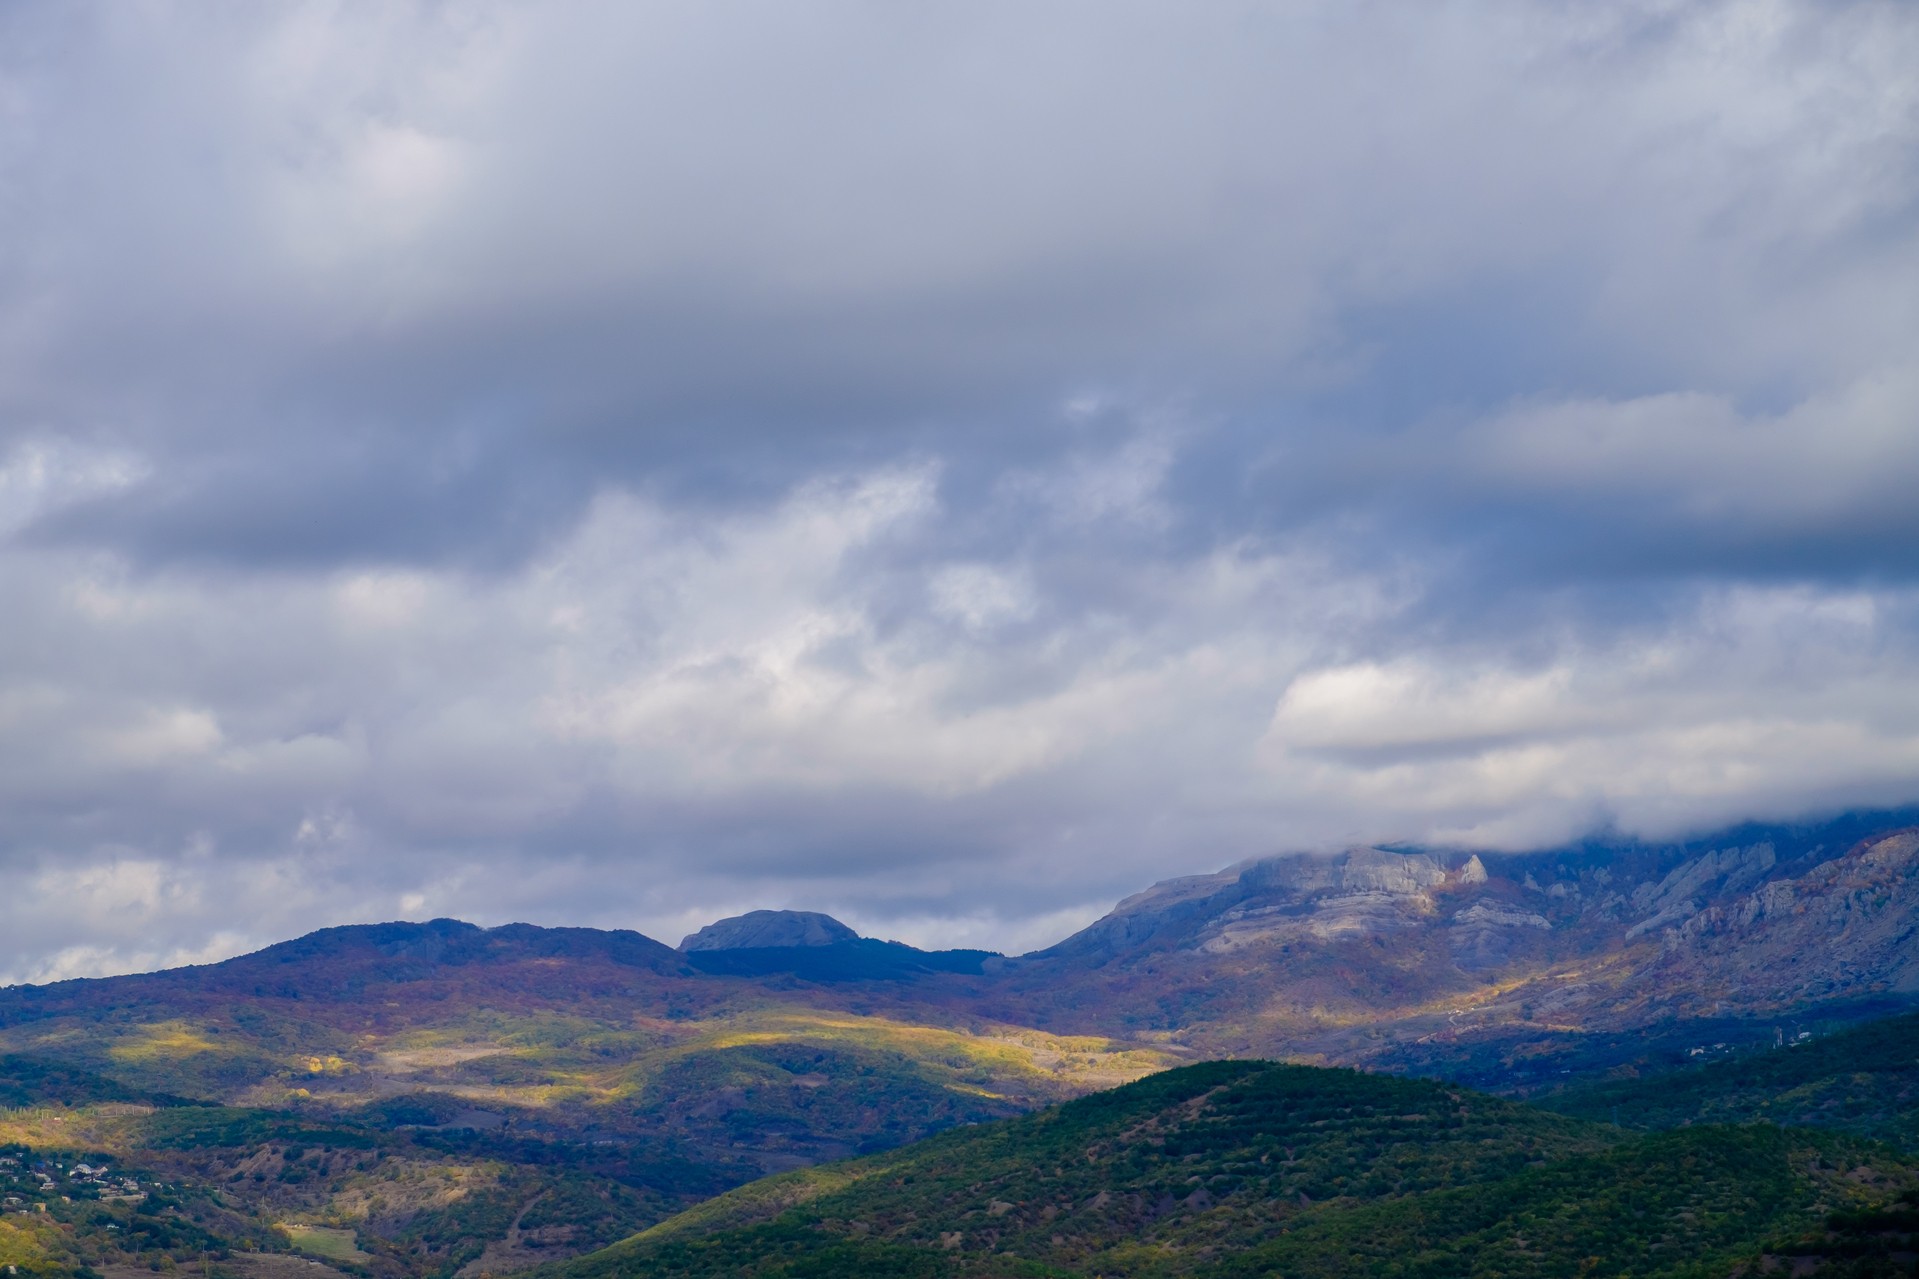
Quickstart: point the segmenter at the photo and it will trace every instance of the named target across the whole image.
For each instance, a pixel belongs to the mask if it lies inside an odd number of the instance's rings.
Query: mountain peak
[[[683,939],[679,947],[682,952],[827,946],[859,940],[859,934],[841,922],[823,913],[786,910],[758,910],[714,922]]]

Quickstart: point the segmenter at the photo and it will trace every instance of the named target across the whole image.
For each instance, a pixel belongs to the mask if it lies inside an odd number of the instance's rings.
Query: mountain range
[[[1919,813],[1857,813],[1818,823],[1744,826],[1669,844],[1606,839],[1529,853],[1387,848],[1271,857],[1152,886],[1061,943],[1027,955],[928,950],[868,937],[816,912],[761,911],[708,925],[673,948],[633,932],[435,921],[331,928],[211,966],[0,990],[1,1141],[29,1150],[89,1151],[205,1191],[200,1223],[249,1257],[333,1247],[330,1264],[382,1276],[501,1273],[608,1244],[761,1178],[906,1148],[1215,1058],[1257,1059],[1439,1078],[1497,1095],[1549,1100],[1596,1079],[1624,1088],[1632,1079],[1878,1024],[1919,1000]],[[1552,1158],[1623,1159],[1613,1120],[1631,1127],[1647,1102],[1617,1095],[1576,1112],[1579,1138]],[[1147,1236],[1122,1232],[1054,1261],[1108,1266]],[[1740,1109],[1719,1084],[1689,1110],[1675,1102],[1657,1123]],[[19,1253],[32,1267],[81,1245],[51,1236]],[[1811,1183],[1794,1183],[1801,1208],[1837,1203]],[[132,1227],[96,1221],[94,1238],[116,1240]],[[1835,1105],[1871,1109],[1834,1084]]]

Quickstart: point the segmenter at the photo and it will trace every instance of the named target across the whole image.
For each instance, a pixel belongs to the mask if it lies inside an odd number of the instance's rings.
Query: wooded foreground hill
[[[1023,1118],[946,1134],[891,1153],[767,1179],[695,1208],[620,1245],[547,1271],[549,1279],[610,1279],[626,1275],[718,1277],[1042,1275],[1191,1276],[1726,1275],[1736,1273],[1911,1274],[1919,1260],[1919,1151],[1909,1139],[1918,1109],[1919,1018],[1908,1018],[1676,1077],[1625,1083],[1557,1099],[1563,1110],[1615,1107],[1660,1115],[1671,1127],[1644,1134],[1440,1083],[1260,1062],[1216,1062],[1176,1070]],[[1805,1116],[1821,1126],[1695,1122],[1844,1094],[1871,1106],[1817,1106]]]

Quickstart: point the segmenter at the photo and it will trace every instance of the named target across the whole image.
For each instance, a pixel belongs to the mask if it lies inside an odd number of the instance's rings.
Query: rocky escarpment
[[[1454,948],[1467,959],[1505,953],[1507,947],[1494,941],[1513,929],[1549,931],[1554,925],[1538,909],[1579,900],[1492,875],[1478,855],[1403,852],[1361,847],[1330,856],[1300,854],[1250,861],[1215,875],[1174,879],[1125,900],[1111,914],[1033,959],[1109,960],[1139,949],[1188,950],[1217,955],[1257,951],[1290,944],[1362,939],[1417,930],[1439,929],[1454,937]],[[1526,905],[1527,897],[1542,897],[1535,907]]]
[[[1716,904],[1699,906],[1664,934],[1664,951],[1646,974],[1651,981],[1689,987],[1693,1002],[1785,1005],[1808,1000],[1882,993],[1919,994],[1919,831],[1905,830],[1873,840],[1794,877],[1771,880],[1747,894],[1722,894]]]
[[[1881,830],[1859,841],[1852,827],[1837,823],[1821,828],[1746,829],[1723,841],[1657,846],[1621,843],[1526,854],[1478,854],[1357,848],[1332,855],[1291,855],[1246,862],[1217,874],[1174,879],[1134,896],[1076,936],[1010,965],[1009,990],[1074,1029],[1111,1028],[1116,1008],[1128,1027],[1175,1036],[1207,1051],[1319,1054],[1327,1060],[1362,1061],[1405,1044],[1445,1045],[1476,1034],[1506,1035],[1615,1033],[1684,1017],[1758,1017],[1833,998],[1919,996],[1919,829]]]
[[[1764,880],[1779,862],[1771,842],[1761,842],[1750,846],[1708,851],[1704,855],[1681,864],[1657,883],[1643,883],[1631,889],[1630,904],[1643,917],[1627,928],[1626,937],[1630,939],[1697,916],[1707,901],[1728,897]]]

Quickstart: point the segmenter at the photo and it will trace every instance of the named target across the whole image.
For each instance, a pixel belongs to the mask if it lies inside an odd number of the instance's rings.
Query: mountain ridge
[[[1700,1042],[1759,1043],[1806,1009],[1835,1024],[1901,1010],[1919,997],[1919,830],[1852,814],[1827,825],[1734,829],[1732,838],[1508,853],[1360,848],[1329,856],[1283,855],[1153,885],[1054,947],[1011,958],[978,951],[929,952],[824,927],[826,917],[767,912],[720,946],[676,950],[636,932],[436,920],[329,928],[213,965],[0,990],[0,1053],[40,1055],[154,1092],[244,1104],[362,1108],[425,1089],[542,1131],[667,1135],[729,1158],[743,1140],[767,1169],[814,1161],[1061,1099],[1204,1056],[1269,1057],[1461,1078],[1491,1089],[1538,1089],[1573,1071],[1666,1063]],[[824,945],[750,945],[811,937]]]
[[[1286,867],[1320,868],[1321,875],[1299,874],[1295,886],[1308,887],[1330,867],[1358,859],[1359,880],[1381,888],[1423,877],[1437,883],[1474,867],[1468,878],[1483,884],[1489,879],[1488,865],[1525,887],[1537,866],[1586,859],[1630,859],[1661,868],[1667,881],[1681,880],[1678,867],[1711,866],[1725,855],[1764,846],[1779,848],[1762,869],[1772,878],[1837,842],[1856,843],[1866,835],[1919,826],[1919,807],[1846,813],[1823,822],[1747,823],[1673,842],[1594,837],[1529,853],[1407,845],[1355,846],[1334,853],[1292,852],[1245,859],[1217,872],[1177,876],[1151,885],[1122,899],[1104,916],[1058,942],[1009,959],[1015,963],[1095,950],[1114,933],[1125,933],[1130,919],[1148,935],[1160,935],[1175,913],[1192,914],[1253,884],[1283,878]],[[0,986],[0,990],[46,989],[76,982],[134,979],[172,973],[204,973],[254,960],[303,958],[353,941],[424,946],[411,954],[452,954],[454,963],[473,956],[476,947],[514,939],[545,938],[549,955],[562,953],[562,939],[576,938],[589,947],[627,946],[632,963],[684,972],[680,957],[690,950],[825,945],[867,939],[824,912],[763,908],[712,922],[672,946],[633,930],[516,923],[488,926],[443,917],[425,921],[391,921],[330,926],[222,960],[104,978],[82,977]],[[1627,931],[1635,933],[1685,921],[1707,908],[1682,894],[1702,885],[1697,879],[1656,885],[1651,891],[1664,912],[1636,921]],[[763,920],[773,925],[817,926],[824,931],[808,940],[744,941],[738,927]],[[692,944],[717,929],[727,940]],[[1553,886],[1533,883],[1532,890],[1554,896]]]
[[[1059,944],[1007,962],[1003,996],[1060,1029],[1091,1026],[1102,1008],[1126,1007],[1134,1034],[1206,1027],[1194,1045],[1238,1054],[1305,1053],[1312,1059],[1418,1067],[1441,1047],[1490,1036],[1537,1043],[1688,1018],[1775,1016],[1794,1006],[1838,998],[1911,999],[1919,990],[1919,948],[1910,944],[1919,915],[1919,834],[1854,817],[1823,827],[1736,829],[1742,842],[1703,840],[1693,845],[1471,854],[1358,849],[1326,857],[1292,855],[1248,861],[1213,875],[1180,877],[1129,897],[1104,918]]]

